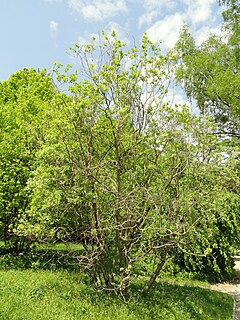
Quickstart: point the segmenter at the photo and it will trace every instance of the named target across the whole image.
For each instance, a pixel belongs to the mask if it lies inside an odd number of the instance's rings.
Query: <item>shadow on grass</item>
[[[51,248],[39,249],[35,248],[26,252],[16,253],[9,251],[4,250],[0,250],[0,270],[11,270],[9,269],[18,270],[36,269],[51,270],[57,270],[78,271],[79,267],[75,258],[74,259],[75,255],[80,252],[67,249],[56,250],[55,248]]]

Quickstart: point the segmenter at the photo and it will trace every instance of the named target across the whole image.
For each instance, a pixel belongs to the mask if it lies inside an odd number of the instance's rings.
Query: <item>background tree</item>
[[[219,3],[221,5],[225,5],[228,7],[222,13],[224,21],[224,25],[223,27],[226,32],[227,32],[228,38],[228,43],[231,47],[233,51],[235,58],[236,65],[240,66],[239,65],[240,61],[240,48],[239,44],[240,36],[240,5],[238,0],[220,0]]]
[[[24,213],[29,201],[28,199],[29,195],[25,188],[28,180],[34,168],[35,157],[35,153],[39,146],[43,133],[40,120],[53,91],[53,85],[51,80],[46,74],[45,70],[41,71],[37,71],[34,69],[23,69],[10,77],[7,81],[0,83],[0,125],[1,129],[0,140],[0,231],[1,237],[5,242],[15,246],[20,249],[23,243],[20,238],[13,234],[13,228],[20,215]]]
[[[186,26],[183,29],[179,40],[174,50],[179,55],[178,64],[176,67],[176,80],[181,84],[187,95],[191,99],[195,99],[196,103],[196,108],[199,108],[201,114],[205,116],[211,116],[215,125],[212,133],[217,136],[222,147],[222,153],[227,161],[235,158],[232,164],[233,170],[229,176],[229,180],[226,184],[226,189],[222,196],[223,201],[227,203],[225,207],[225,215],[220,217],[218,212],[216,212],[216,222],[213,226],[212,233],[212,239],[208,238],[209,244],[211,248],[212,254],[207,257],[200,258],[183,254],[178,256],[178,261],[182,268],[186,267],[189,270],[194,271],[202,269],[201,275],[206,274],[208,279],[213,280],[221,280],[222,276],[231,275],[231,257],[234,252],[234,248],[238,248],[239,242],[239,173],[240,103],[239,105],[240,98],[239,94],[240,90],[239,63],[239,1],[231,0],[218,2],[228,6],[223,13],[224,23],[222,36],[212,35],[205,41],[197,47],[193,37]],[[191,246],[197,245],[194,240]],[[203,249],[207,243],[201,245]]]
[[[239,103],[240,99],[239,92],[240,85],[239,68],[240,64],[239,55],[239,29],[240,13],[238,1],[233,0],[229,1],[220,1],[221,4],[225,4],[229,6],[223,13],[224,22],[223,27],[224,35],[220,36],[212,35],[198,47],[195,42],[187,27],[183,29],[180,39],[175,47],[180,56],[180,65],[177,69],[176,76],[177,80],[181,83],[189,98],[196,98],[197,105],[202,113],[212,115],[217,124],[216,133],[226,136],[230,136],[235,138],[239,141],[240,134],[239,130],[240,126],[240,114]]]

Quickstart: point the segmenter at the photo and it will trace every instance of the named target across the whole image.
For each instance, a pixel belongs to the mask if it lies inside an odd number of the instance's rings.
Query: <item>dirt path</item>
[[[234,315],[233,319],[236,320],[240,320],[240,256],[236,256],[235,259],[235,265],[234,270],[235,268],[236,277],[233,281],[225,283],[215,284],[216,285],[211,285],[211,289],[218,291],[224,292],[230,294],[234,297],[235,301]]]

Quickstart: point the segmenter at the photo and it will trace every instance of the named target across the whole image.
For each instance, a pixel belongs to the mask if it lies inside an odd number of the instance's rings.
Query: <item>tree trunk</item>
[[[160,272],[166,261],[167,255],[170,248],[171,247],[167,247],[162,253],[160,256],[160,260],[155,271],[152,274],[148,282],[145,286],[143,290],[143,291],[147,292],[152,286]]]
[[[117,223],[116,232],[116,246],[119,256],[119,269],[120,271],[124,267],[125,263],[124,259],[124,255],[121,242],[121,234],[119,228],[120,228],[121,220],[120,216],[121,198],[122,185],[121,184],[121,161],[119,151],[119,147],[118,143],[119,143],[118,139],[115,134],[114,136],[114,140],[116,156],[116,166],[117,164],[116,171],[117,195],[116,204],[115,215],[116,225]]]

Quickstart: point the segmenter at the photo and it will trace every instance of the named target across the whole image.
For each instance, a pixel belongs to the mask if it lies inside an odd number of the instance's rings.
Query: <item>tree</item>
[[[240,126],[239,92],[240,84],[239,69],[240,65],[239,54],[240,50],[239,45],[240,35],[239,16],[240,10],[238,0],[219,1],[220,4],[226,4],[228,7],[223,13],[224,22],[223,27],[224,35],[220,36],[212,35],[198,47],[195,42],[187,27],[183,28],[180,38],[175,48],[179,56],[179,66],[176,72],[176,77],[178,81],[183,87],[189,98],[196,98],[197,105],[202,113],[212,115],[218,126],[216,133],[226,136],[230,136],[239,140],[240,134],[239,130]]]
[[[235,57],[235,61],[237,66],[239,66],[240,60],[240,49],[239,45],[240,35],[240,5],[238,0],[220,0],[219,3],[221,5],[226,5],[227,9],[223,12],[224,26],[223,26],[225,31],[227,31],[228,37],[228,44],[230,45]]]
[[[14,74],[6,81],[0,83],[0,126],[1,130],[0,143],[0,238],[4,240],[6,244],[14,245],[16,248],[20,249],[24,242],[13,234],[13,229],[20,215],[24,213],[28,203],[28,199],[29,195],[25,188],[28,180],[34,168],[35,156],[35,151],[39,148],[40,138],[43,133],[40,120],[48,100],[50,100],[53,90],[53,85],[51,79],[46,74],[45,69],[39,72],[34,69],[24,69]]]
[[[80,241],[83,245],[82,254],[77,256],[80,266],[88,271],[97,287],[127,295],[128,288],[135,275],[135,268],[139,261],[147,257],[152,259],[154,268],[145,287],[145,291],[151,287],[166,261],[169,250],[174,247],[184,248],[190,236],[202,236],[199,226],[210,225],[216,210],[222,215],[222,202],[218,205],[219,189],[224,193],[226,181],[229,177],[230,165],[218,166],[223,160],[216,137],[210,134],[210,125],[207,120],[193,116],[186,107],[177,108],[170,105],[166,99],[167,85],[171,76],[171,55],[162,56],[159,46],[152,43],[144,35],[141,45],[128,48],[113,32],[110,36],[104,34],[101,38],[83,46],[77,44],[71,49],[79,64],[79,71],[71,72],[70,65],[61,73],[61,65],[56,65],[55,75],[61,89],[52,101],[46,129],[44,143],[37,153],[37,168],[28,182],[28,189],[31,195],[31,200],[27,211],[22,215],[16,230],[18,234],[47,241],[59,239]],[[217,179],[220,171],[223,179]]]
[[[239,100],[240,102],[239,49],[239,12],[239,1],[231,0],[225,0],[218,3],[227,5],[227,9],[223,13],[224,22],[223,27],[224,34],[222,36],[212,35],[205,41],[201,44],[197,46],[187,26],[183,28],[180,38],[174,50],[178,56],[175,73],[178,84],[181,84],[189,99],[195,99],[197,107],[200,111],[201,115],[212,117],[212,122],[215,123],[212,133],[219,139],[219,143],[222,144],[222,152],[225,156],[226,161],[235,158],[232,164],[233,170],[229,177],[232,182],[225,184],[229,187],[222,196],[223,201],[228,204],[225,210],[225,214],[220,220],[216,211],[216,223],[213,224],[213,234],[210,247],[213,253],[213,256],[203,257],[190,257],[186,255],[182,255],[180,265],[194,271],[202,269],[202,273],[208,274],[208,279],[215,280],[222,280],[221,275],[231,275],[231,257],[239,244],[239,169],[240,107]],[[212,268],[212,263],[213,259],[216,266]],[[209,273],[209,266],[214,272]],[[203,250],[206,244],[202,245]]]

